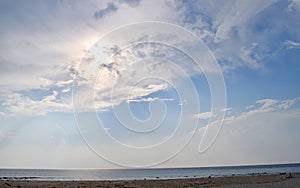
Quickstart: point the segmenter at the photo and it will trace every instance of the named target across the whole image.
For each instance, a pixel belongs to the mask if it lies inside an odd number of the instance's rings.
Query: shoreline
[[[300,187],[300,173],[281,173],[279,174],[265,174],[243,175],[240,176],[236,175],[224,177],[216,177],[194,178],[170,179],[159,179],[131,180],[69,180],[65,181],[61,180],[48,181],[40,180],[16,180],[6,179],[8,180],[0,179],[0,187],[49,187],[53,188],[66,187],[179,187],[233,187],[231,186],[237,187],[241,186],[242,187],[246,186],[249,187],[277,187]]]

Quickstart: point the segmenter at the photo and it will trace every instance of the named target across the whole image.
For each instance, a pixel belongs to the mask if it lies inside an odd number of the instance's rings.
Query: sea
[[[137,169],[0,169],[0,180],[24,180],[28,181],[33,180],[62,180],[60,181],[67,180],[128,180],[151,179],[169,179],[188,178],[213,177],[238,176],[264,175],[271,174],[279,174],[300,173],[300,163],[295,164],[282,164],[262,165],[240,166],[209,167],[185,168],[159,168]]]

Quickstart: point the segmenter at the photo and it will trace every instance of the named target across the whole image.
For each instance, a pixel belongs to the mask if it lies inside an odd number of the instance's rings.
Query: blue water
[[[116,169],[108,170],[98,169],[76,170],[57,170],[35,169],[0,169],[0,179],[11,180],[15,179],[22,180],[112,180],[145,179],[165,179],[188,178],[209,177],[207,176],[215,177],[226,176],[241,175],[266,174],[293,173],[300,173],[300,163],[298,164],[290,164],[268,165],[242,166],[218,167],[185,168],[175,168],[153,169]]]

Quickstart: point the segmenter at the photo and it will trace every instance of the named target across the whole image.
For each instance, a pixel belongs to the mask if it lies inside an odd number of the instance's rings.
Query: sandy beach
[[[221,177],[213,178],[208,177],[204,178],[198,178],[176,179],[172,179],[162,180],[158,179],[154,180],[117,180],[111,181],[107,180],[97,181],[43,181],[11,180],[0,180],[0,187],[47,187],[51,188],[68,187],[128,187],[126,188],[133,187],[161,187],[165,188],[170,187],[226,187],[278,187],[300,187],[300,173],[292,174],[286,173],[288,174],[283,174],[271,175],[264,175],[240,176]]]

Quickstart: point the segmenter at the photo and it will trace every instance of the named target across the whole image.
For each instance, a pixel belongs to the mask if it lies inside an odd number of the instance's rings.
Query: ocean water
[[[209,177],[207,176],[215,177],[239,175],[267,174],[292,173],[300,173],[300,163],[298,164],[289,164],[267,165],[243,166],[212,167],[190,168],[179,168],[149,169],[114,169],[110,170],[106,169],[105,170],[101,169],[71,170],[37,169],[0,169],[0,180],[70,180],[117,180],[152,179],[167,179],[186,178],[190,178]]]

